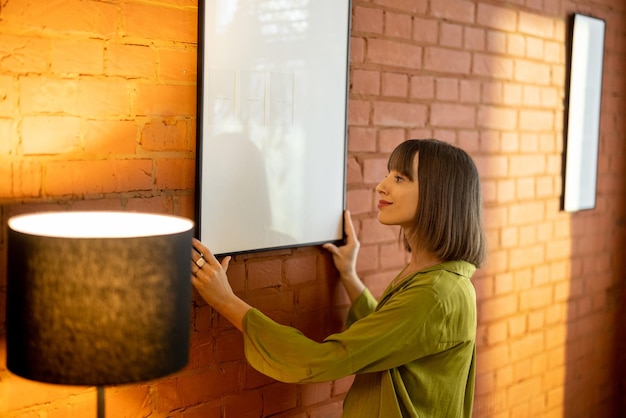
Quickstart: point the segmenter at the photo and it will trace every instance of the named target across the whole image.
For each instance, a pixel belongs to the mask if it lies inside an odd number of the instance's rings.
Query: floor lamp
[[[11,372],[28,379],[49,383],[97,386],[97,417],[104,417],[104,389],[106,385],[130,383],[154,379],[181,370],[188,363],[191,285],[190,280],[190,248],[194,224],[189,220],[173,216],[127,212],[48,212],[13,216],[8,221],[7,333],[7,367]]]

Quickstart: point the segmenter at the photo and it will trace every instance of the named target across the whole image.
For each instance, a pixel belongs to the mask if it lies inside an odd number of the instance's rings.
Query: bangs
[[[389,171],[394,170],[407,177],[410,181],[415,181],[417,173],[413,172],[414,166],[414,159],[419,149],[417,141],[407,141],[402,143],[397,147],[394,150],[390,156],[388,162],[387,167]]]

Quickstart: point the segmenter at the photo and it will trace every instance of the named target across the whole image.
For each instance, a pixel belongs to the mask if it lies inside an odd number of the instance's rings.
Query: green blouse
[[[471,264],[460,260],[438,264],[408,276],[385,290],[378,303],[367,289],[355,300],[349,311],[346,330],[329,336],[322,343],[313,341],[294,328],[278,324],[255,309],[248,310],[243,322],[244,344],[246,359],[257,370],[279,381],[303,383],[335,380],[356,373],[354,383],[345,397],[343,416],[359,418],[378,417],[386,418],[405,417],[470,417],[472,412],[475,374],[476,296],[470,279],[476,268]]]

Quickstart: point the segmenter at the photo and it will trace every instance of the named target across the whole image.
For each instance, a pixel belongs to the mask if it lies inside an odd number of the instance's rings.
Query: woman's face
[[[385,178],[377,185],[376,190],[379,195],[378,210],[378,219],[382,224],[389,225],[399,225],[406,229],[410,229],[417,212],[419,189],[417,181],[417,169],[418,159],[416,154],[413,161],[413,181],[401,173],[395,170],[391,170]]]

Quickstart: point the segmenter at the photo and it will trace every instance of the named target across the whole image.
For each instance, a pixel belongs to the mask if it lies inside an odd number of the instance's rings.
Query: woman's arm
[[[335,380],[356,373],[376,372],[405,365],[414,360],[442,351],[440,331],[445,317],[444,306],[430,287],[413,286],[395,294],[381,308],[358,320],[345,330],[328,336],[321,342],[314,341],[295,328],[278,324],[256,309],[252,309],[246,316],[243,334],[246,360],[258,371],[282,382],[317,382]],[[470,324],[471,315],[461,316],[463,323]]]
[[[230,285],[226,274],[231,257],[227,256],[220,263],[206,246],[197,239],[193,239],[193,251],[191,263],[192,283],[205,301],[241,331],[244,316],[252,307],[235,295]],[[336,267],[340,274],[340,279],[347,292],[351,302],[355,301],[366,288],[356,273],[356,262],[360,244],[356,236],[349,211],[345,211],[344,216],[345,222],[346,244],[340,247],[330,243],[324,244],[323,247],[331,253]],[[201,257],[204,261],[198,261]]]
[[[227,256],[220,263],[206,246],[202,244],[199,240],[193,239],[193,245],[194,251],[192,255],[191,277],[192,283],[205,301],[241,331],[244,317],[247,312],[252,307],[235,295],[230,285],[226,274],[231,257]],[[197,260],[204,259],[204,263]]]

